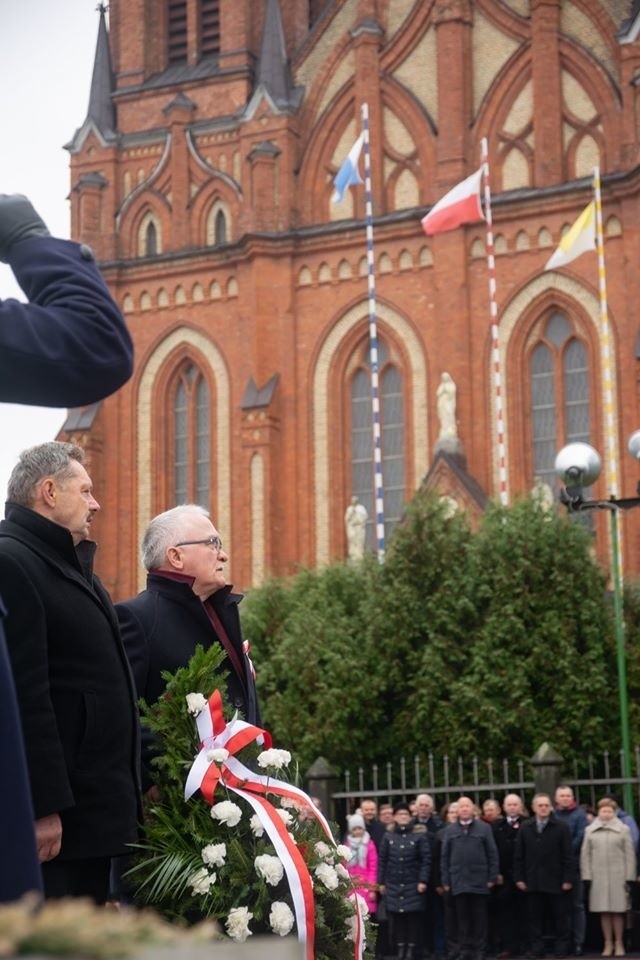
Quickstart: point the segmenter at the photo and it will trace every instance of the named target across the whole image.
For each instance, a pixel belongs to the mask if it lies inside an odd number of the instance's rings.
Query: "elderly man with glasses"
[[[227,702],[249,722],[261,725],[253,668],[248,655],[248,645],[242,641],[238,607],[241,597],[227,585],[224,566],[228,559],[220,537],[205,509],[194,504],[175,507],[155,517],[144,534],[141,551],[143,563],[148,572],[147,588],[135,598],[116,605],[122,636],[134,677],[138,696],[153,704],[162,694],[165,686],[162,671],[173,672],[186,665],[198,645],[208,648],[215,643],[221,644],[227,654],[222,666],[228,670]],[[143,790],[151,786],[149,763],[153,752],[149,734],[143,730],[142,770]]]

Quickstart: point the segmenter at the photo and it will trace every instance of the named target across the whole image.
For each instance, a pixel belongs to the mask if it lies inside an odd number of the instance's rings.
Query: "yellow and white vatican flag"
[[[591,201],[561,240],[560,244],[545,265],[544,269],[548,270],[566,265],[584,253],[596,250],[596,220],[595,201]]]

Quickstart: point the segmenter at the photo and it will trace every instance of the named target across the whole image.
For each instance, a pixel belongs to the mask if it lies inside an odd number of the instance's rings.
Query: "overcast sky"
[[[97,0],[2,0],[0,24],[0,193],[26,193],[54,235],[69,237],[69,154],[63,148],[86,116],[98,25]],[[53,438],[65,419],[66,411],[0,404],[0,502],[4,501],[7,478],[20,451],[28,446]],[[14,297],[25,299],[9,268],[0,263],[0,298]]]

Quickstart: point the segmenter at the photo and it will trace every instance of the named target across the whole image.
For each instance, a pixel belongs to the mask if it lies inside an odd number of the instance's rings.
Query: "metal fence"
[[[401,758],[396,761],[344,773],[342,783],[333,775],[331,783],[327,783],[326,798],[336,818],[341,820],[356,807],[360,799],[371,798],[380,803],[394,803],[400,800],[412,800],[419,792],[432,794],[437,809],[464,793],[478,803],[490,797],[502,798],[508,792],[518,793],[527,801],[536,789],[552,790],[557,783],[566,782],[574,788],[577,801],[594,807],[602,795],[612,793],[622,800],[625,784],[631,786],[635,810],[640,809],[640,747],[636,747],[631,760],[635,773],[629,780],[623,776],[622,753],[587,754],[584,760],[571,763],[540,761],[538,754],[528,760],[496,760],[473,757],[436,757],[432,754],[411,759]],[[314,791],[322,792],[318,780]]]

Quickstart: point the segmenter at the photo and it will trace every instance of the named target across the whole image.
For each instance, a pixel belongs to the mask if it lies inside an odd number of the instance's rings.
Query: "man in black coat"
[[[463,796],[458,800],[457,821],[448,825],[444,832],[441,862],[441,876],[444,890],[452,894],[456,930],[454,939],[459,946],[461,960],[481,960],[487,937],[487,915],[489,894],[498,877],[498,855],[491,827],[481,820],[474,819],[474,805],[472,799]]]
[[[30,302],[26,304],[13,299],[0,300],[0,400],[7,402],[76,407],[92,403],[114,392],[131,376],[133,365],[132,342],[121,313],[111,297],[95,263],[93,253],[88,246],[50,237],[46,226],[25,197],[0,195],[0,260],[9,264]]]
[[[444,921],[442,899],[436,892],[433,882],[427,889],[424,916],[424,923],[420,932],[419,940],[416,951],[418,958],[426,957],[431,952],[438,958],[442,958],[445,950]],[[430,794],[422,793],[415,798],[415,814],[411,823],[420,825],[425,829],[430,848],[432,865],[434,858],[434,844],[436,835],[445,825],[435,811],[433,798]]]
[[[53,406],[70,406],[91,403],[115,391],[131,374],[133,366],[132,342],[121,314],[103,283],[90,248],[50,237],[45,225],[26,197],[0,194],[0,261],[8,263],[31,302],[24,304],[12,299],[0,301],[0,401]],[[2,621],[6,606],[0,598],[0,781],[5,785],[0,793],[0,903],[15,900],[29,890],[41,890],[42,882],[33,827],[34,820],[20,721]]]
[[[7,605],[5,630],[22,723],[35,817],[35,831],[46,897],[89,896],[99,903],[107,898],[110,857],[126,852],[128,843],[135,842],[140,811],[137,777],[138,745],[137,714],[132,680],[111,600],[93,572],[94,543],[88,539],[91,521],[99,506],[92,494],[92,483],[83,465],[83,451],[71,444],[51,442],[24,451],[11,475],[4,521],[0,522],[0,578]]]
[[[148,703],[154,703],[164,692],[163,671],[174,672],[189,661],[198,644],[206,648],[217,642],[224,648],[226,655],[221,667],[228,670],[226,702],[249,722],[257,725],[261,724],[253,667],[241,635],[238,605],[242,597],[234,593],[226,581],[224,566],[228,558],[219,535],[204,508],[193,504],[179,506],[160,514],[152,520],[143,538],[142,559],[148,574],[146,590],[133,599],[116,605],[122,636],[133,674],[138,695]],[[143,790],[151,788],[150,761],[154,752],[150,736],[143,729]]]
[[[544,956],[543,925],[545,910],[549,906],[554,921],[555,953],[557,957],[566,956],[569,944],[571,900],[569,896],[574,876],[574,867],[570,832],[566,824],[554,817],[550,797],[541,793],[535,796],[532,803],[534,816],[523,824],[519,830],[516,847],[514,874],[517,887],[527,895],[527,911],[529,926],[530,947],[534,956],[540,957]]]
[[[524,941],[525,913],[525,895],[516,886],[514,876],[515,851],[519,832],[525,820],[523,803],[519,795],[511,793],[506,796],[503,803],[504,816],[492,823],[499,859],[499,879],[496,887],[497,897],[498,934],[500,949],[498,960],[519,956]]]

